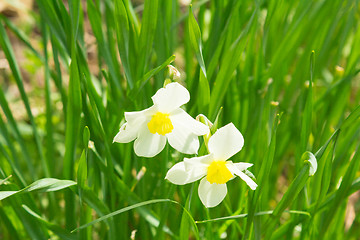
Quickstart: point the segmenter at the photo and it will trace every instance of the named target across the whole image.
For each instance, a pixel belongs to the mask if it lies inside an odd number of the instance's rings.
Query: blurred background
[[[197,1],[155,0],[144,1],[114,0],[51,1],[45,0],[0,0],[1,23],[0,72],[0,191],[17,191],[40,179],[51,178],[76,181],[77,185],[65,190],[48,193],[26,193],[0,201],[0,239],[159,239],[271,239],[359,239],[360,180],[358,150],[360,139],[360,74],[360,9],[358,0],[274,1],[201,0]],[[244,148],[231,161],[253,163],[252,171],[260,188],[258,194],[250,191],[245,184],[237,180],[228,183],[228,195],[223,203],[214,209],[205,209],[197,197],[197,183],[177,187],[164,180],[167,170],[185,157],[167,146],[161,154],[151,159],[138,158],[133,151],[133,144],[111,144],[124,119],[124,112],[142,110],[152,105],[151,96],[164,84],[168,64],[174,65],[181,73],[180,83],[187,87],[192,98],[185,108],[194,117],[201,113],[220,126],[233,122],[246,138]],[[170,203],[160,203],[130,211],[74,233],[70,231],[97,218],[132,205],[154,199],[173,199],[189,211],[193,219],[188,218],[181,207]],[[307,151],[315,153],[319,166],[317,174],[298,185],[294,183],[304,167],[302,156]],[[279,215],[266,214],[254,217],[197,223],[198,230],[192,226],[196,221],[276,209],[287,192],[293,196],[282,203]],[[289,213],[284,209],[307,212],[311,217]],[[271,218],[275,226],[271,234],[265,225]]]

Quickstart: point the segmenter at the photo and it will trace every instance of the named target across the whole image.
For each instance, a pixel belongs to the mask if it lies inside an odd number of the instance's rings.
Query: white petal
[[[239,130],[235,127],[233,123],[230,123],[225,126],[217,130],[214,135],[211,136],[208,145],[209,151],[215,155],[215,159],[227,160],[228,159],[241,150],[244,144],[244,139],[242,135]]]
[[[197,154],[197,152],[199,148],[199,141],[198,136],[197,136],[190,132],[186,129],[182,129],[182,128],[173,123],[174,128],[171,133],[167,134],[166,135],[170,145],[175,149],[180,152],[187,154]]]
[[[158,134],[156,133],[154,134],[150,133],[150,132],[146,124],[144,124],[139,131],[138,136],[134,143],[134,148],[135,152],[138,156],[147,157],[153,157],[159,153],[164,149],[166,142],[166,137]]]
[[[113,142],[126,143],[133,141],[137,136],[138,131],[139,127],[136,126],[132,127],[127,124],[129,123],[124,123],[121,127],[119,131],[115,137],[114,136]]]
[[[202,178],[206,175],[207,171],[207,168],[201,167],[199,168],[194,168],[190,171],[187,173],[189,173],[188,177],[187,182],[188,183],[194,182]]]
[[[186,103],[190,100],[190,95],[187,89],[178,83],[176,82],[175,82],[167,84],[164,88],[159,89],[156,93],[152,98],[154,104],[158,107],[160,112],[162,112],[169,113],[182,105]]]
[[[171,121],[177,125],[177,126],[183,128],[181,129],[186,129],[190,132],[194,133],[196,135],[201,136],[206,134],[210,132],[210,131],[209,127],[191,117],[187,112],[180,108],[178,108],[171,113],[170,116]]]
[[[191,169],[186,169],[184,162],[183,161],[176,164],[168,171],[166,176],[165,179],[167,179],[171,182],[178,185],[181,185],[189,183],[196,181],[200,179],[206,175],[206,168],[200,167],[199,168],[195,167]]]
[[[188,175],[189,175],[187,171],[185,169],[184,162],[179,162],[169,169],[166,175],[165,179],[169,180],[171,183],[179,185],[183,185],[187,183]]]
[[[157,110],[156,106],[152,106],[149,108],[145,109],[141,111],[127,112],[124,113],[126,121],[130,124],[133,125],[138,125],[143,122],[144,122],[150,118],[151,118],[151,116],[157,112]]]
[[[204,155],[204,156],[189,158],[184,158],[185,168],[188,170],[190,170],[194,168],[200,168],[202,167],[207,169],[207,168],[211,163],[214,159],[213,154]]]
[[[240,171],[239,174],[240,175],[236,174],[237,175],[243,180],[244,180],[249,187],[253,190],[255,190],[256,189],[258,185],[247,175],[244,173]]]
[[[234,174],[238,176],[244,181],[245,181],[248,186],[253,190],[255,190],[256,189],[258,185],[248,176],[237,168],[237,166],[230,161],[228,161],[226,165],[227,168]]]
[[[201,201],[204,205],[205,207],[209,208],[214,207],[221,203],[225,197],[227,193],[227,189],[226,184],[218,184],[214,183],[212,184],[207,181],[204,177],[200,182],[198,190],[198,194]]]
[[[207,170],[209,165],[212,160],[212,156],[210,155],[204,155],[206,156],[195,157],[188,159],[190,158],[184,158],[184,163],[185,171],[189,172],[189,177],[188,182],[193,182],[198,180],[205,176],[207,174]]]
[[[243,171],[252,166],[254,165],[252,163],[238,162],[239,163],[234,163],[235,166],[241,171]]]
[[[127,122],[121,126],[121,127],[118,133],[114,138],[113,142],[127,143],[128,142],[132,141],[136,138],[140,128],[144,125],[145,122],[148,122],[151,117],[151,116],[156,110],[154,106],[153,106],[149,108],[141,111],[129,112],[125,112],[125,118]]]
[[[199,146],[199,141],[197,136],[205,134],[209,132],[209,128],[205,125],[199,122],[194,119],[183,110],[179,108],[170,114],[170,119],[174,128],[171,133],[165,135],[168,137],[169,143],[172,147],[181,152],[187,154],[196,154],[198,150]]]

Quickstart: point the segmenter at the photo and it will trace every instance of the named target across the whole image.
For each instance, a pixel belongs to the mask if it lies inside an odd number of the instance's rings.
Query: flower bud
[[[213,124],[205,115],[201,114],[199,114],[196,118],[196,120],[200,122],[205,124],[205,125],[209,126],[210,129],[213,125]]]
[[[167,68],[165,72],[165,77],[170,79],[171,80],[176,80],[180,79],[180,73],[175,67],[171,65],[167,65]]]
[[[336,67],[335,65],[335,76],[341,78],[344,74],[344,68],[341,67],[337,65]]]
[[[204,124],[210,128],[208,129],[211,129],[213,125],[213,124],[205,115],[201,114],[199,114],[196,118],[196,120]],[[211,135],[211,131],[208,132],[210,133],[203,135],[203,137],[206,147],[208,146],[208,142],[212,134]]]

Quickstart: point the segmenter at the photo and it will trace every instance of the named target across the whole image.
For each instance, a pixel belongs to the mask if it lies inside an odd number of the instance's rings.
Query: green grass
[[[0,93],[0,239],[129,239],[134,230],[137,239],[360,239],[359,196],[351,194],[360,191],[360,79],[360,30],[359,0],[282,1],[251,1],[223,0],[193,1],[191,7],[174,0],[131,1],[127,0],[72,0],[66,5],[60,0],[36,0],[32,16],[34,23],[27,27],[0,16],[0,51],[9,64],[9,69],[2,71]],[[189,91],[192,99],[184,106],[190,115],[205,114],[219,128],[232,121],[244,136],[245,144],[241,152],[232,158],[232,162],[249,162],[254,164],[251,170],[259,187],[253,192],[238,178],[228,182],[228,193],[224,201],[215,208],[207,209],[202,205],[197,194],[198,182],[182,186],[173,185],[164,178],[169,168],[186,157],[167,146],[157,157],[146,159],[135,155],[132,144],[111,143],[124,119],[124,112],[141,110],[152,106],[151,96],[164,84],[166,66],[170,63],[182,72],[180,81]],[[27,73],[34,87],[28,90],[24,81],[24,68],[14,52],[14,47],[28,52],[28,57],[42,77],[43,87],[34,85],[35,74]],[[310,176],[307,151],[316,155],[318,169],[314,176]],[[42,96],[43,112],[34,111],[34,95]],[[14,110],[19,104],[25,107],[23,117],[17,117]],[[90,65],[89,49],[96,55],[97,66]],[[20,94],[17,102],[11,97],[14,85]],[[87,39],[88,34],[94,36],[95,46],[90,46]],[[31,41],[35,27],[37,32],[35,41]],[[354,220],[346,209],[353,209]],[[204,145],[199,152],[205,153]],[[13,44],[15,37],[19,43]]]

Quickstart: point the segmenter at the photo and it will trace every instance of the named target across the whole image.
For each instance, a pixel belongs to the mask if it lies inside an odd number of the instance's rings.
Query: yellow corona
[[[208,166],[207,173],[207,181],[211,183],[224,184],[230,180],[233,176],[232,174],[226,166],[226,162],[224,161],[214,161]]]
[[[147,123],[149,131],[153,134],[157,133],[160,135],[164,135],[173,131],[173,126],[169,117],[169,114],[165,113],[157,112],[157,113],[153,115],[151,120]]]

